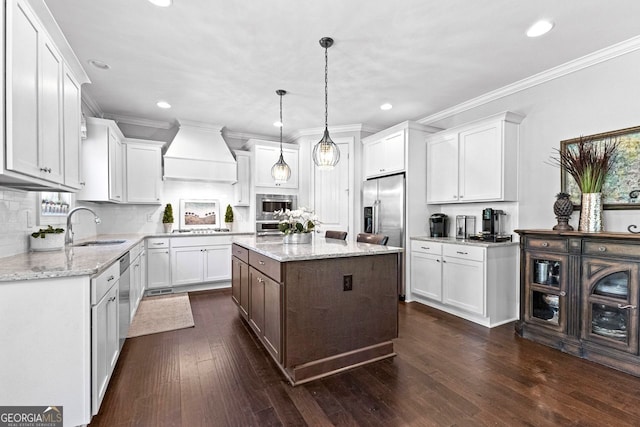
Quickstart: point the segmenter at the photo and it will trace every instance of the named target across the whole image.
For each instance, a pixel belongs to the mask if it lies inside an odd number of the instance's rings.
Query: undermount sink
[[[93,241],[89,241],[76,244],[72,245],[75,246],[97,246],[116,245],[121,244],[126,242],[126,240],[97,240]]]

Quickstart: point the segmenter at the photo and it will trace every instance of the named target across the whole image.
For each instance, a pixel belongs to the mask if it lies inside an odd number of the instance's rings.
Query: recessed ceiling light
[[[538,37],[543,35],[549,32],[554,26],[552,22],[544,20],[540,20],[532,25],[527,31],[526,34],[529,37]]]
[[[89,64],[95,67],[103,70],[107,70],[111,68],[107,63],[98,60],[92,59],[88,61]]]
[[[162,7],[166,7],[171,6],[172,2],[172,0],[149,0],[149,2],[157,6]]]
[[[283,123],[279,121],[277,121],[272,124],[276,127],[282,127],[283,125]]]
[[[381,111],[382,110],[389,110],[393,108],[392,104],[388,103],[385,103],[380,106]]]
[[[168,109],[172,107],[171,106],[168,102],[164,101],[158,101],[156,105],[160,108],[164,109]]]

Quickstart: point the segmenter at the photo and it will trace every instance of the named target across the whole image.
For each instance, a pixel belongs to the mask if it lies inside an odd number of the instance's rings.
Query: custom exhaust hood
[[[178,121],[179,130],[164,155],[164,179],[171,179],[226,182],[233,183],[237,181],[237,163],[221,134],[222,127],[203,123],[186,121]]]

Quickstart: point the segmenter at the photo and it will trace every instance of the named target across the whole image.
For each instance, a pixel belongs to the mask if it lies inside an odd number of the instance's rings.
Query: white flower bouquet
[[[279,210],[274,212],[274,217],[281,219],[278,227],[280,231],[284,233],[285,235],[297,233],[308,233],[312,232],[319,221],[316,215],[311,211],[301,206],[299,209],[293,210]]]

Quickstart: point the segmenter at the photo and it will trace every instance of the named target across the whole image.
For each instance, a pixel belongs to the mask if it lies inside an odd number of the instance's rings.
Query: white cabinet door
[[[250,206],[251,197],[250,196],[250,153],[246,152],[236,151],[237,171],[237,182],[233,184],[234,190],[234,206]]]
[[[142,284],[141,256],[139,255],[133,261],[130,266],[130,291],[129,295],[130,317],[131,322],[137,310],[140,299],[141,294]]]
[[[171,249],[171,259],[172,285],[175,286],[185,285],[203,282],[204,260],[204,247],[196,246],[198,247],[180,247]],[[229,261],[230,263],[230,254]]]
[[[317,231],[336,230],[349,232],[349,194],[350,190],[349,167],[349,143],[337,143],[341,153],[341,160],[332,170],[324,170],[314,167],[314,210],[319,219],[320,223]]]
[[[147,288],[149,289],[166,288],[171,286],[171,269],[169,248],[162,248],[158,249],[147,249]]]
[[[279,159],[280,151],[279,147],[273,146],[255,145],[254,151],[255,175],[255,185],[259,187],[298,188],[298,149],[283,148],[283,157],[285,161],[289,166],[291,170],[291,177],[287,182],[281,183],[275,183],[271,173],[271,168]]]
[[[203,278],[205,282],[214,281],[227,280],[231,280],[231,245],[222,245],[218,246],[210,246],[206,247],[203,253],[204,255],[204,267]]]
[[[43,36],[41,45],[40,70],[39,129],[40,127],[39,143],[41,156],[40,167],[43,172],[40,177],[54,182],[63,183],[63,155],[64,151],[62,133],[62,86],[63,66],[62,59],[52,42]]]
[[[160,203],[161,174],[161,148],[156,146],[147,146],[140,144],[125,143],[126,161],[126,201],[129,203]]]
[[[63,130],[64,152],[64,184],[70,187],[78,189],[82,186],[81,167],[81,136],[80,132],[81,114],[81,86],[65,66],[63,77]]]
[[[375,141],[365,143],[363,148],[364,154],[364,172],[365,178],[391,174],[401,172],[405,170],[405,132],[402,130]]]
[[[108,131],[109,167],[109,197],[111,201],[122,202],[123,200],[123,171],[122,162],[123,158],[122,153],[123,152],[121,139],[115,134],[110,127]]]
[[[449,203],[458,201],[458,141],[457,134],[452,134],[438,137],[427,142],[427,203]]]
[[[444,256],[443,259],[443,267],[442,272],[444,293],[443,298],[443,303],[477,314],[484,315],[484,300],[485,294],[484,271],[484,262],[474,261]]]
[[[411,269],[410,273],[411,287],[411,292],[421,296],[442,302],[442,275],[441,266],[442,268],[441,256],[413,251],[411,255]]]
[[[6,151],[7,155],[6,164],[8,169],[34,176],[39,177],[41,173],[39,164],[38,131],[37,122],[38,118],[39,76],[38,70],[40,37],[41,29],[36,23],[35,17],[22,1],[8,1],[7,7],[6,98]]]
[[[460,201],[467,201],[498,200],[502,198],[503,192],[502,184],[503,180],[503,155],[500,123],[497,122],[460,133],[459,146],[459,160],[460,164],[459,177],[459,193]]]
[[[118,357],[119,347],[119,313],[118,302],[119,298],[118,281],[116,281],[112,287],[102,299],[96,305],[91,308],[92,326],[92,414],[97,414],[106,390]]]

